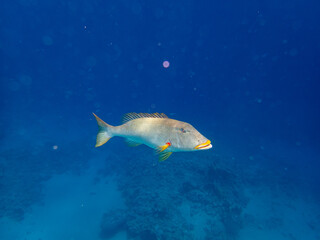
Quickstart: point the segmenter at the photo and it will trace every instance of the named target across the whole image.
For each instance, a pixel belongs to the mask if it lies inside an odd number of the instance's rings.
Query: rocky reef
[[[112,168],[117,174],[119,186],[126,203],[126,210],[120,209],[118,213],[110,212],[106,214],[101,223],[101,236],[106,238],[113,234],[112,226],[116,231],[126,230],[130,238],[136,240],[177,239],[235,239],[242,223],[242,210],[247,202],[243,190],[240,177],[219,165],[218,156],[201,153],[183,153],[177,154],[164,162],[159,163],[154,157],[145,152],[137,150],[137,154],[134,156],[119,158],[116,166],[109,158],[106,162],[114,165],[112,166],[106,165],[106,171],[102,171],[101,174],[110,174],[107,169]],[[109,218],[113,214],[120,223],[114,224]]]
[[[160,163],[149,148],[142,147],[137,149],[130,149],[130,154],[121,154],[110,151],[105,162],[105,166],[99,173],[98,178],[108,177],[114,175],[125,202],[124,208],[117,209],[104,213],[100,226],[100,239],[107,239],[121,231],[126,231],[130,239],[137,240],[170,239],[235,239],[242,223],[242,210],[245,206],[247,201],[244,195],[242,180],[234,170],[229,170],[219,159],[218,155],[204,153],[183,153],[175,154],[167,160]],[[19,221],[23,220],[25,212],[35,203],[41,203],[43,197],[42,193],[43,185],[52,175],[71,171],[75,173],[84,173],[92,153],[83,147],[87,142],[60,147],[54,150],[51,143],[45,143],[34,146],[27,145],[22,148],[2,151],[0,153],[0,217],[9,217]]]

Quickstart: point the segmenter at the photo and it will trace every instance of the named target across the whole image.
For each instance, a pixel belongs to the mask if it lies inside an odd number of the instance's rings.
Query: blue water
[[[75,1],[6,0],[1,2],[0,15],[0,85],[0,240],[15,239],[40,240],[67,239],[159,240],[170,239],[281,239],[320,239],[320,179],[319,175],[320,109],[319,85],[320,73],[320,5],[318,1],[287,0],[279,1],[140,1]],[[213,149],[199,152],[174,153],[165,162],[159,162],[152,149],[145,146],[129,148],[121,138],[114,138],[100,148],[94,147],[98,128],[92,111],[109,124],[120,125],[122,115],[129,112],[164,113],[169,117],[190,123],[213,143]],[[164,61],[169,61],[169,67],[164,67]]]

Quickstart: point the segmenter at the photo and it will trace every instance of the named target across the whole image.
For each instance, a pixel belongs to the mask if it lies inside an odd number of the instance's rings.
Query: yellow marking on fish
[[[157,147],[157,153],[163,152],[165,150],[170,146],[171,146],[171,143],[169,142],[168,141],[165,145]]]
[[[204,149],[209,147],[211,143],[211,142],[212,141],[208,140],[204,143],[200,144],[195,147],[195,149]]]

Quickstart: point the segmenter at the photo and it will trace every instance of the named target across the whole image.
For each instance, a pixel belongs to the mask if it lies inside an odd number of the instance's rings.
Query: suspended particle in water
[[[57,150],[58,148],[57,144],[56,146],[55,144],[52,148],[54,149],[52,150]]]
[[[170,65],[169,61],[164,61],[163,63],[163,67],[166,68],[168,68]]]

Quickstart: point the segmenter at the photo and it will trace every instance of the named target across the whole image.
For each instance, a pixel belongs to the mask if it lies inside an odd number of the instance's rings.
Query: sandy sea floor
[[[103,213],[113,208],[117,208],[124,204],[120,193],[117,189],[117,184],[112,177],[99,182],[95,182],[95,174],[97,169],[90,168],[85,175],[63,174],[52,177],[46,184],[44,190],[44,197],[43,204],[33,206],[26,214],[23,220],[19,222],[5,217],[0,220],[0,239],[7,240],[18,239],[45,240],[68,239],[73,240],[100,239],[99,234],[100,230],[101,220]],[[293,199],[285,195],[277,194],[276,196],[267,188],[259,187],[257,188],[246,188],[246,194],[249,201],[243,212],[244,222],[239,234],[238,240],[257,239],[261,240],[274,239],[284,240],[313,239],[320,239],[319,225],[320,215],[319,206],[313,200],[306,197],[297,198]],[[201,218],[205,213],[196,215],[191,218],[189,213],[190,207],[186,201],[183,205],[179,206],[184,213],[185,217],[194,224],[194,232],[198,239],[204,239],[202,224],[205,220]],[[126,232],[122,231],[110,239],[115,240],[123,240],[127,239]]]
[[[101,170],[105,168],[106,159],[101,155],[96,159],[92,158],[88,164],[88,168],[80,173],[76,173],[68,171],[60,174],[55,174],[43,183],[42,191],[43,199],[27,208],[22,219],[15,220],[6,216],[0,218],[0,240],[54,240],[58,239],[71,240],[96,240],[101,239],[101,222],[103,215],[113,209],[125,208],[126,200],[119,189],[118,176],[111,174],[101,175]],[[270,183],[264,185],[262,180],[259,184],[242,183],[247,202],[241,213],[242,223],[235,239],[244,240],[250,239],[263,240],[275,239],[282,240],[293,240],[320,239],[320,205],[312,195],[295,193],[291,196],[281,190],[270,187]],[[182,196],[182,201],[179,206],[174,206],[181,212],[181,216],[192,228],[193,239],[204,240],[206,235],[205,229],[208,216],[203,207],[198,209]],[[131,240],[124,229],[108,239],[115,240]],[[193,176],[191,171],[186,178],[192,182]],[[169,161],[179,161],[179,157],[172,157]],[[194,154],[189,157],[197,159],[199,155]],[[156,164],[152,167],[160,167],[154,158]],[[167,224],[175,224],[168,219]],[[135,150],[126,150],[133,154]],[[144,181],[141,174],[140,181]],[[168,164],[166,168],[173,167]],[[109,167],[109,171],[114,171]]]
[[[24,219],[19,222],[13,220],[5,217],[0,220],[0,239],[4,240],[9,239],[55,240],[58,239],[82,240],[87,239],[99,239],[100,226],[103,213],[114,207],[119,207],[124,203],[117,189],[117,185],[112,178],[99,182],[95,182],[95,175],[96,169],[90,168],[85,175],[63,174],[52,177],[46,184],[43,190],[44,194],[43,204],[39,205],[34,205],[25,215]]]

